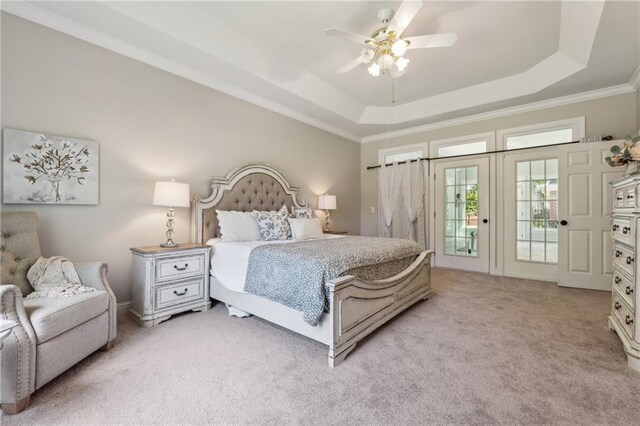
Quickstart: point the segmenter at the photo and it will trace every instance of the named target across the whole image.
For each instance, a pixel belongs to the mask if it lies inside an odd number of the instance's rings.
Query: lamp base
[[[324,232],[330,232],[330,214],[329,210],[325,210],[325,223]]]
[[[175,243],[172,241],[167,241],[169,242],[162,243],[161,242],[160,247],[167,248],[172,248],[179,247],[179,244]]]

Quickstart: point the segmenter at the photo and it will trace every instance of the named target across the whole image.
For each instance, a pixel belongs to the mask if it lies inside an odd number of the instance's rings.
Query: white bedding
[[[212,251],[211,268],[210,275],[226,288],[233,291],[244,293],[244,288],[250,253],[253,248],[267,244],[284,244],[295,242],[295,240],[253,241],[226,241],[216,238],[205,243],[213,247]],[[340,238],[343,236],[337,235],[324,234],[322,238]]]

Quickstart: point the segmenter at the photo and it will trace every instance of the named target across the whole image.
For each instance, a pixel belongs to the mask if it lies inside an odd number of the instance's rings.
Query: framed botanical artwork
[[[64,204],[95,205],[99,204],[99,147],[97,142],[11,129],[3,129],[3,203],[8,204]]]

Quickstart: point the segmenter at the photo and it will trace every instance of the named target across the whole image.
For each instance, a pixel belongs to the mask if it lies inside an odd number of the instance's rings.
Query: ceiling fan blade
[[[357,43],[364,44],[371,38],[365,36],[338,29],[334,28],[330,28],[325,31],[326,35],[343,39]]]
[[[429,48],[444,47],[448,47],[453,45],[457,40],[457,33],[451,32],[452,33],[447,33],[427,35],[406,38],[405,40],[410,42],[408,49]]]
[[[337,73],[342,74],[347,72],[353,69],[362,63],[363,63],[363,59],[361,55],[353,60],[344,65],[337,70],[336,71]]]
[[[400,36],[416,15],[423,5],[423,0],[404,0],[391,20],[388,29],[390,31],[395,31],[399,37]]]

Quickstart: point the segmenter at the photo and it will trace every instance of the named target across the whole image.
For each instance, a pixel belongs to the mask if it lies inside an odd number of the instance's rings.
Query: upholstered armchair
[[[4,341],[0,354],[0,398],[3,414],[14,414],[26,409],[32,393],[87,356],[99,349],[109,350],[116,336],[116,300],[106,280],[107,265],[103,263],[75,263],[81,283],[98,291],[59,298],[43,298],[25,299],[27,295],[33,291],[27,279],[27,272],[41,254],[37,233],[37,217],[35,213],[25,212],[1,213],[1,236],[0,251],[1,274],[0,297],[0,318],[16,321],[18,325]]]

